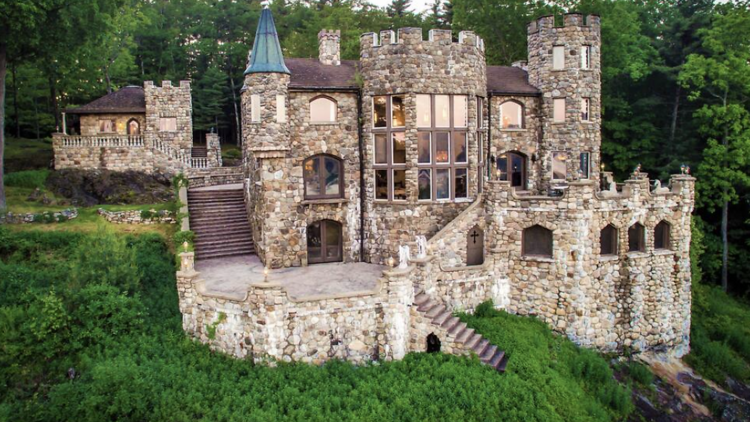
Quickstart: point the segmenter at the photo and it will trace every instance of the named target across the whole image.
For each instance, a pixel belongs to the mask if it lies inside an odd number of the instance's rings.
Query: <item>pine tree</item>
[[[226,88],[228,84],[227,77],[225,73],[215,66],[210,66],[199,79],[193,91],[193,103],[194,111],[193,120],[194,122],[193,126],[195,130],[203,130],[208,131],[212,128],[217,129],[227,127],[226,114],[224,108],[229,97]]]
[[[410,13],[409,9],[411,6],[411,0],[392,0],[391,5],[387,7],[387,12],[389,17],[394,18],[402,18],[406,15]]]

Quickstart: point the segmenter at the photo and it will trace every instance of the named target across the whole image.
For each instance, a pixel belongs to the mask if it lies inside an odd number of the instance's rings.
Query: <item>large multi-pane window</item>
[[[373,127],[374,159],[373,166],[375,174],[375,200],[406,200],[406,158],[404,97],[399,95],[393,96],[374,96],[373,101]]]
[[[468,197],[468,144],[467,133],[468,111],[468,97],[461,95],[433,95],[421,94],[417,96],[418,158],[418,200],[448,200]]]

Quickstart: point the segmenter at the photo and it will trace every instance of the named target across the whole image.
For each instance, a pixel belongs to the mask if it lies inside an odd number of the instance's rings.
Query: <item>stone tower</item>
[[[245,77],[242,93],[243,158],[246,165],[246,189],[248,213],[252,228],[256,252],[265,265],[274,268],[282,266],[281,257],[284,251],[276,250],[280,242],[267,242],[269,238],[283,238],[288,233],[283,221],[275,221],[281,216],[288,215],[292,211],[279,204],[282,209],[275,213],[269,211],[268,203],[288,204],[293,201],[285,201],[286,184],[291,175],[287,156],[290,149],[288,115],[287,109],[290,72],[284,62],[271,11],[266,7],[262,12],[255,38],[249,66],[244,73]]]
[[[600,16],[570,13],[563,16],[563,26],[557,27],[553,16],[542,17],[528,25],[528,68],[529,82],[542,91],[542,97],[540,157],[542,163],[541,182],[542,190],[568,181],[587,178],[598,182],[599,176],[601,138],[601,55]]]

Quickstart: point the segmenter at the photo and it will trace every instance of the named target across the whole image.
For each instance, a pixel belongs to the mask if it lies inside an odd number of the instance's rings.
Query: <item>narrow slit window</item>
[[[581,103],[581,120],[585,122],[591,121],[590,120],[590,99],[588,98],[582,98]]]
[[[566,112],[565,108],[566,106],[566,100],[563,98],[555,98],[553,102],[553,121],[556,123],[560,123],[565,122],[565,118]]]
[[[590,69],[591,61],[591,46],[585,45],[581,47],[581,68],[584,69]]]
[[[617,244],[618,246],[618,231],[615,227],[610,224],[601,230],[600,237],[600,255],[617,255],[618,251]]]
[[[261,106],[260,95],[254,94],[251,97],[251,121],[254,123],[259,123],[261,120]]]
[[[276,111],[277,113],[276,118],[277,122],[282,123],[286,123],[286,99],[284,95],[276,95]]]
[[[563,70],[565,67],[565,46],[553,46],[553,70]]]

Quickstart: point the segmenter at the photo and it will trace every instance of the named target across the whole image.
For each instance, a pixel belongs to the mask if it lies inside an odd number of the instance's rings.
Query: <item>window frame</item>
[[[654,226],[654,250],[671,250],[671,225],[667,220],[662,220]],[[662,245],[656,245],[660,239],[660,233],[663,238],[661,240]]]
[[[580,65],[582,70],[591,70],[591,54],[592,50],[591,45],[581,45],[581,61]]]
[[[553,45],[552,52],[552,70],[557,71],[566,70],[565,61],[566,63],[565,56],[565,45]],[[556,55],[556,51],[561,51],[560,58],[561,62],[559,66],[557,66]]]
[[[337,262],[343,262],[343,256],[344,230],[344,225],[337,221],[330,219],[320,219],[312,222],[306,226],[305,249],[307,253],[307,262],[310,264]],[[329,246],[326,241],[327,238],[326,233],[328,223],[338,226],[339,234],[340,234],[336,256],[332,259],[327,258],[326,253]],[[321,257],[311,259],[309,251],[309,234],[310,226],[316,223],[320,223],[320,244]]]
[[[526,257],[535,258],[545,258],[552,259],[554,255],[554,234],[553,230],[551,230],[539,224],[534,224],[534,225],[527,227],[522,230],[522,237],[521,246],[522,256]],[[549,254],[543,253],[532,253],[528,251],[529,245],[527,232],[528,234],[531,230],[537,228],[545,230],[549,235]],[[546,245],[544,245],[546,250]]]
[[[506,164],[505,169],[501,170],[498,180],[503,181],[508,181],[511,187],[517,188],[521,188],[521,190],[526,190],[528,183],[528,162],[527,164],[528,157],[519,151],[513,150],[509,151],[506,151],[498,155],[494,163],[496,171],[499,170],[499,161],[504,157]],[[521,185],[513,185],[513,181],[511,177],[512,156],[516,156],[520,159],[522,164],[521,175]],[[503,172],[504,170],[504,179],[503,176]]]
[[[159,119],[159,128],[158,132],[163,133],[173,133],[178,131],[177,124],[177,117],[173,116],[160,116]],[[171,119],[175,122],[173,130],[170,130],[162,129],[162,123],[165,119]]]
[[[588,151],[584,151],[579,154],[579,169],[581,173],[581,179],[590,179],[591,171],[591,153]],[[584,170],[584,155],[586,158],[586,166]]]
[[[315,97],[311,98],[308,104],[309,122],[312,124],[334,124],[338,122],[338,102],[333,98],[327,95],[316,95]],[[326,100],[332,103],[333,107],[333,120],[312,120],[312,103],[319,100]]]
[[[587,97],[581,97],[581,105],[580,118],[582,122],[591,122],[591,98]]]
[[[126,124],[126,132],[128,136],[141,136],[141,124],[139,120],[137,118],[133,117],[128,120]],[[137,127],[137,132],[139,133],[135,134],[131,133],[131,123],[135,123]]]
[[[566,109],[567,105],[567,101],[565,97],[553,97],[552,118],[552,124],[565,124],[567,117],[567,111]],[[558,104],[562,104],[562,117],[559,121],[557,118],[557,110]]]
[[[570,155],[568,151],[555,150],[551,152],[551,174],[550,176],[552,181],[566,181],[568,178],[568,167],[567,163],[570,158],[569,155]],[[561,154],[564,155],[565,159],[561,161],[565,168],[564,175],[562,178],[555,177],[555,163],[557,159],[556,157]]]
[[[646,246],[645,234],[646,236],[645,226],[639,222],[636,222],[628,228],[628,252],[646,252]],[[632,234],[634,229],[638,230],[639,239],[637,239],[638,243],[634,250],[633,238]]]
[[[599,249],[600,256],[617,256],[619,253],[619,229],[612,224],[608,224],[600,230],[600,251]],[[612,238],[610,239],[609,246],[611,249],[611,251],[604,253],[604,246],[605,244],[604,239],[604,230],[612,230],[613,232]]]
[[[525,105],[519,101],[514,99],[509,99],[502,102],[499,106],[499,111],[500,115],[499,118],[499,122],[500,130],[504,131],[525,130]],[[515,104],[519,106],[519,115],[517,116],[519,119],[519,127],[517,128],[503,127],[503,106],[509,103]]]
[[[315,200],[336,199],[340,199],[344,198],[344,163],[342,159],[330,154],[318,154],[307,157],[303,161],[303,182],[304,196],[305,200]],[[314,195],[308,194],[308,181],[307,174],[305,171],[305,167],[308,161],[315,160],[320,160],[318,168],[318,176],[320,181],[324,181],[325,169],[325,160],[326,158],[334,160],[338,164],[339,178],[339,192],[336,194],[324,194]],[[321,185],[321,191],[325,192],[325,187]]]
[[[419,170],[430,169],[430,199],[419,199],[419,193],[416,194],[419,202],[449,202],[470,198],[470,176],[469,165],[470,161],[469,146],[470,142],[469,133],[468,111],[469,97],[463,94],[417,94],[430,96],[431,119],[431,127],[417,127],[417,141],[418,143],[420,134],[429,133],[430,139],[430,163],[420,163],[417,156],[417,179],[419,179]],[[467,121],[466,126],[454,127],[454,99],[455,95],[466,97]],[[448,119],[449,123],[448,127],[437,126],[436,96],[446,95],[448,99],[449,114]],[[437,180],[438,170],[449,170],[449,196],[445,198],[438,198],[437,191]],[[437,162],[437,138],[438,134],[448,134],[448,162]],[[465,145],[465,161],[457,162],[454,155],[454,150],[456,134],[463,134]],[[456,197],[456,184],[457,170],[465,170],[466,174],[466,196]]]
[[[117,124],[116,119],[99,119],[97,120],[98,126],[97,134],[113,134],[117,133]],[[110,123],[112,130],[110,131],[104,131],[102,130],[103,126],[102,124],[106,122],[110,122]]]
[[[404,126],[392,127],[392,95],[372,95],[372,115],[371,124],[373,152],[372,160],[373,178],[375,190],[373,199],[376,201],[400,202],[404,202],[408,200],[408,191],[403,199],[396,199],[394,193],[395,171],[407,170],[408,157],[404,163],[394,163],[393,158],[393,134],[398,133],[404,133],[404,142],[406,142],[406,114]],[[375,99],[378,97],[386,97],[386,108],[385,113],[386,119],[386,123],[385,127],[375,127]],[[377,198],[377,172],[380,170],[387,170],[387,176],[386,180],[388,191],[387,198]],[[376,157],[377,145],[376,141],[377,135],[385,135],[386,145],[386,163],[376,163]],[[403,93],[395,96],[402,96],[406,103],[406,97]],[[406,153],[408,156],[408,148],[406,148]]]

